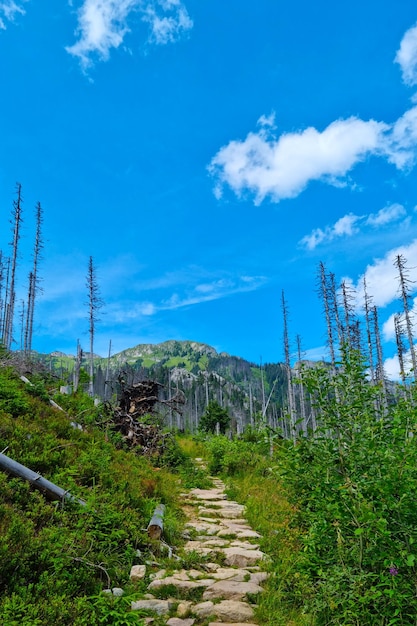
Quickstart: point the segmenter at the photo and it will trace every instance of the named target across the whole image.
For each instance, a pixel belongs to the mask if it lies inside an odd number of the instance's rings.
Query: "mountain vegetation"
[[[172,341],[155,344],[142,344],[106,358],[94,357],[94,393],[103,399],[109,399],[120,392],[120,377],[130,385],[142,380],[152,379],[161,384],[161,400],[167,400],[179,391],[183,395],[184,401],[181,414],[166,410],[164,414],[166,425],[181,431],[196,432],[202,419],[210,402],[215,402],[228,411],[232,432],[242,433],[245,427],[260,419],[266,420],[275,428],[282,428],[285,424],[284,412],[286,403],[287,387],[285,367],[280,363],[259,366],[240,358],[220,353],[208,345],[190,341]],[[77,357],[58,353],[46,355],[32,353],[32,357],[44,364],[51,371],[66,379],[68,385],[73,385]],[[87,391],[89,384],[86,374],[90,364],[90,354],[84,356],[84,379]]]
[[[191,458],[204,456],[210,473],[226,480],[230,496],[244,504],[253,527],[262,534],[261,548],[268,556],[269,577],[265,592],[256,601],[257,622],[266,626],[405,626],[417,623],[417,505],[417,404],[415,374],[416,360],[410,271],[402,255],[395,257],[401,308],[394,321],[401,381],[388,381],[384,369],[378,315],[364,279],[362,316],[358,314],[357,297],[348,283],[339,284],[322,262],[316,274],[327,334],[329,362],[312,363],[302,359],[301,340],[297,335],[296,359],[291,350],[287,299],[282,292],[284,362],[259,366],[191,341],[168,341],[158,345],[142,344],[119,353],[102,358],[94,354],[94,332],[101,301],[92,257],[88,272],[90,353],[84,354],[78,342],[76,355],[37,354],[31,349],[40,257],[42,213],[38,205],[34,266],[30,276],[26,312],[21,314],[20,350],[13,350],[16,273],[21,218],[21,189],[19,184],[12,214],[13,240],[10,258],[0,257],[0,462],[5,455],[35,473],[29,483],[9,472],[0,471],[0,615],[5,626],[144,624],[145,614],[131,612],[130,601],[144,596],[147,581],[133,585],[128,572],[135,563],[169,567],[174,554],[190,568],[200,556],[181,554],[184,516],[179,504],[179,490],[208,484],[210,480]],[[156,506],[165,505],[164,536],[166,554],[153,544],[145,529]],[[65,497],[51,503],[45,497],[36,474],[62,489]],[[167,623],[155,616],[153,623],[158,626]],[[110,591],[124,587],[120,597]]]

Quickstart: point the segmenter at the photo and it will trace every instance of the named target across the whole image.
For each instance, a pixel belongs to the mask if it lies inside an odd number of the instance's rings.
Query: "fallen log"
[[[0,469],[14,476],[22,478],[31,483],[34,487],[43,492],[52,500],[66,500],[77,503],[83,506],[87,504],[82,500],[73,496],[67,491],[63,489],[44,478],[39,474],[10,458],[2,453],[0,453]]]
[[[159,540],[161,537],[163,529],[163,520],[165,509],[165,505],[159,504],[155,509],[152,517],[148,525],[147,529],[148,535],[151,539],[155,540]]]

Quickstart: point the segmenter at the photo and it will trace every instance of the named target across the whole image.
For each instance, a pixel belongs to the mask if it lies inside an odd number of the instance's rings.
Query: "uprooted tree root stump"
[[[165,405],[182,415],[182,407],[185,403],[184,393],[180,392],[168,400],[160,400],[159,395],[162,385],[155,381],[148,380],[137,383],[131,386],[126,385],[122,375],[119,380],[121,391],[117,406],[110,409],[112,428],[121,434],[124,442],[138,453],[150,457],[159,457],[165,449],[168,441],[172,439],[172,433],[163,433],[160,424],[152,422],[149,417],[145,420],[145,416],[155,416],[158,405]]]

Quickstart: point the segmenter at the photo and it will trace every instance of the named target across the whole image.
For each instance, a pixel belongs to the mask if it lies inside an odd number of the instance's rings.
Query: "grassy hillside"
[[[167,542],[174,545],[179,543],[182,514],[177,505],[178,474],[174,475],[168,468],[186,466],[191,476],[187,460],[173,439],[163,455],[153,459],[147,459],[123,448],[119,435],[103,425],[106,418],[87,396],[80,394],[73,397],[54,395],[55,399],[66,411],[51,408],[48,400],[58,381],[39,376],[32,378],[33,386],[25,385],[11,368],[0,367],[0,449],[13,459],[35,471],[87,503],[85,507],[72,503],[51,502],[25,481],[0,472],[0,607],[1,623],[7,626],[65,625],[128,624],[133,617],[126,608],[141,590],[129,584],[129,574],[131,565],[153,559],[146,529],[156,503],[162,502],[167,505],[164,535]],[[100,590],[113,587],[123,587],[126,593],[122,598],[104,597]],[[84,430],[77,429],[70,422],[81,424]],[[141,624],[136,615],[133,623]]]

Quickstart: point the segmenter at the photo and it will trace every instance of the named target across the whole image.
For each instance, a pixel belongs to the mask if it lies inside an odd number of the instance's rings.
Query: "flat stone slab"
[[[199,489],[191,489],[189,493],[191,497],[194,497],[201,500],[226,500],[227,496],[224,493],[223,489],[219,487],[220,488],[209,489],[211,490]]]
[[[148,610],[154,612],[160,615],[163,615],[169,612],[173,605],[172,601],[155,599],[145,599],[147,600],[131,601],[131,611]]]
[[[257,572],[251,573],[250,578],[250,582],[254,582],[258,584],[264,582],[269,578],[269,574],[266,572],[261,571]]]
[[[241,509],[237,509],[233,507],[218,509],[207,508],[203,507],[199,507],[200,514],[210,518],[220,518],[235,519],[240,518],[242,511]]]
[[[227,547],[231,545],[229,540],[223,539],[225,538],[221,538],[210,536],[211,537],[201,536],[196,537],[196,541],[200,542],[202,546],[207,547]]]
[[[204,618],[212,615],[218,618],[222,621],[237,623],[242,622],[244,623],[254,618],[254,610],[246,603],[240,601],[228,600],[224,600],[217,604],[210,601],[200,603],[194,606],[193,611],[200,617]]]
[[[249,550],[236,547],[231,547],[229,548],[224,548],[223,553],[225,554],[226,558],[224,562],[225,565],[233,566],[243,568],[247,566],[254,565],[260,560],[266,556],[262,551],[258,550]]]
[[[190,618],[184,619],[183,619],[175,617],[169,619],[166,623],[169,626],[193,626],[195,623],[195,619]]]
[[[252,582],[244,582],[232,580],[223,580],[215,583],[206,588],[203,595],[203,600],[214,600],[219,598],[231,600],[242,600],[249,594],[257,594],[263,592],[263,588],[257,584]]]
[[[204,533],[211,536],[216,535],[222,528],[219,524],[197,521],[193,522],[190,522],[185,525],[186,528],[191,528],[195,530],[199,534]]]
[[[207,587],[213,584],[213,578],[208,579],[192,580],[179,578],[174,575],[165,578],[153,580],[148,586],[148,590],[151,591],[158,589],[167,585],[174,585],[178,590],[182,590],[186,591],[199,588]]]
[[[135,565],[131,567],[130,576],[130,578],[132,582],[137,582],[141,580],[145,577],[146,573],[146,565]]]
[[[243,569],[235,568],[227,568],[219,567],[216,571],[211,574],[212,577],[218,581],[221,580],[232,580],[242,582],[250,575],[247,570]]]

